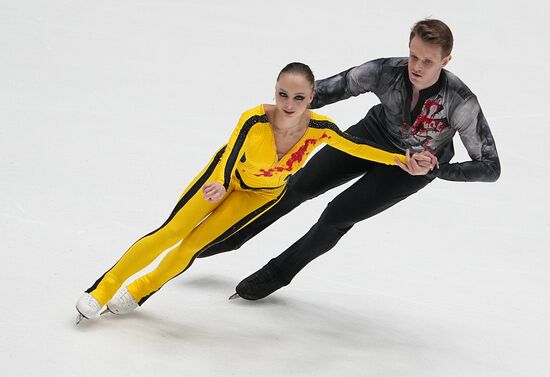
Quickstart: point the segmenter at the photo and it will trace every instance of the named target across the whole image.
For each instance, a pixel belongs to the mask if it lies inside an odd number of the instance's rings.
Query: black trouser
[[[317,196],[358,176],[363,175],[358,181],[334,198],[328,205],[315,225],[300,239],[280,255],[269,262],[270,267],[286,285],[297,273],[311,261],[331,249],[348,230],[356,223],[379,213],[390,207],[426,186],[432,180],[422,176],[412,176],[397,167],[380,164],[350,156],[326,145],[297,173],[290,179],[287,192],[280,202],[253,222],[222,242],[203,251],[200,258],[239,248],[244,243],[303,202]],[[368,123],[374,120],[369,115],[345,131],[351,134],[369,140]]]

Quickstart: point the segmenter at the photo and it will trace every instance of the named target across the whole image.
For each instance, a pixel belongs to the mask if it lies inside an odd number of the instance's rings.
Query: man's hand
[[[407,163],[405,164],[400,161],[396,158],[395,161],[400,168],[412,175],[426,175],[430,171],[439,166],[436,156],[431,153],[427,151],[419,152],[413,154],[411,158],[410,152],[407,148],[406,153],[406,157]]]
[[[204,200],[208,201],[209,202],[217,202],[221,200],[224,196],[226,192],[226,191],[225,187],[221,184],[217,182],[210,182],[212,183],[205,184],[202,189],[202,191],[204,195]]]

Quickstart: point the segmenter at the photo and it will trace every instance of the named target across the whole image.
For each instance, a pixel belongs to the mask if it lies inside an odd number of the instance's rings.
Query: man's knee
[[[320,228],[324,231],[329,232],[335,232],[342,236],[350,230],[354,226],[355,222],[347,217],[345,211],[341,210],[343,209],[336,208],[331,201],[323,212],[317,223]]]

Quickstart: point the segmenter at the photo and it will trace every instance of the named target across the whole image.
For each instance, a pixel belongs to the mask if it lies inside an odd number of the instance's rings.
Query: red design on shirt
[[[435,117],[443,110],[442,104],[438,101],[430,100],[426,100],[420,113],[415,120],[415,121],[411,127],[407,123],[403,123],[402,130],[410,137],[415,137],[423,139],[422,145],[426,149],[428,149],[428,145],[435,135],[448,128],[448,124],[443,119]]]
[[[324,134],[318,139],[306,139],[303,145],[299,147],[297,151],[291,154],[290,158],[286,161],[285,166],[277,166],[273,168],[267,169],[260,169],[260,174],[253,174],[256,176],[261,176],[270,177],[274,174],[279,172],[288,171],[292,171],[294,163],[299,163],[309,154],[308,147],[311,145],[316,145],[320,141],[325,138],[331,138],[326,133],[322,133]]]

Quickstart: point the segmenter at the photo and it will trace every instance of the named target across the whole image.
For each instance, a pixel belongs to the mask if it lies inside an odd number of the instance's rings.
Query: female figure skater
[[[187,187],[170,216],[162,226],[135,242],[115,265],[104,274],[81,296],[76,305],[78,313],[77,325],[83,317],[87,319],[97,316],[103,306],[107,306],[107,310],[116,314],[128,313],[141,305],[166,283],[189,268],[202,249],[225,239],[274,205],[283,196],[288,178],[302,166],[311,152],[324,143],[354,156],[390,165],[409,162],[404,155],[392,153],[371,146],[367,142],[341,132],[330,119],[307,109],[313,98],[314,88],[314,77],[309,67],[301,63],[290,63],[280,73],[276,81],[275,105],[260,105],[243,113],[227,145],[218,151],[208,165]],[[179,243],[177,247],[170,251],[153,271],[139,278],[123,289],[118,290],[128,278],[150,264],[164,251]],[[416,163],[434,166],[429,156],[415,156]]]

